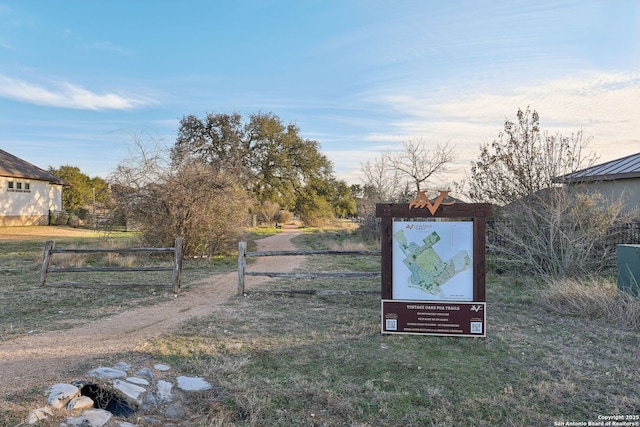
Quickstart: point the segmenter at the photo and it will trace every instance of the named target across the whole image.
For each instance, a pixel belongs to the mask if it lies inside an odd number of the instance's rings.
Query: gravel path
[[[221,309],[225,302],[237,293],[237,271],[213,276],[199,282],[197,286],[184,291],[171,301],[150,307],[144,307],[122,313],[112,317],[71,329],[20,337],[0,344],[0,396],[37,386],[68,380],[69,370],[81,363],[112,354],[131,352],[141,348],[148,340],[175,329],[191,317],[204,316]],[[304,257],[273,257],[259,257],[250,268],[255,271],[269,271],[290,272],[304,262]],[[258,241],[258,250],[282,250],[295,249],[289,240],[301,233],[295,229],[284,229],[282,233]],[[273,279],[262,277],[246,276],[246,286]]]

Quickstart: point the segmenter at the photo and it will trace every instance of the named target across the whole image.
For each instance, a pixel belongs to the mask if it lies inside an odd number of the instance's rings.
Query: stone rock
[[[141,369],[136,372],[135,373],[136,376],[142,377],[148,380],[152,380],[153,378],[153,373],[150,368],[146,368],[146,367]]]
[[[194,377],[178,376],[177,378],[178,388],[184,391],[201,391],[208,390],[212,388],[211,384],[206,381],[200,377]]]
[[[44,420],[48,417],[53,415],[52,410],[48,407],[43,407],[31,411],[25,420],[25,424],[31,425],[36,424],[39,420]]]
[[[67,405],[67,410],[70,411],[76,410],[87,409],[94,407],[94,401],[90,397],[86,396],[79,396],[71,399]]]
[[[76,417],[68,418],[65,422],[61,424],[61,427],[69,427],[73,426],[82,427],[101,427],[105,425],[112,417],[111,413],[105,410],[99,409],[93,409],[84,411],[80,417]]]
[[[142,426],[175,427],[183,425],[190,425],[189,410],[185,403],[189,400],[187,393],[213,389],[212,385],[203,378],[199,377],[178,376],[173,367],[162,364],[141,368],[121,361],[112,368],[102,367],[90,371],[87,375],[101,380],[78,379],[70,384],[56,384],[47,390],[50,406],[32,411],[24,422],[25,426],[40,423],[45,419],[55,417],[55,408],[67,408],[69,417],[59,427],[138,427]]]
[[[157,383],[157,398],[159,402],[164,403],[173,401],[172,389],[173,385],[169,382],[160,379]]]
[[[147,392],[144,397],[144,401],[142,405],[142,409],[145,410],[155,407],[157,403],[156,399],[154,395],[151,391],[147,391]]]
[[[69,384],[64,384],[60,383],[54,385],[46,390],[46,392],[48,395],[48,404],[55,409],[59,409],[64,407],[71,399],[79,395],[79,390],[76,386]]]
[[[126,380],[127,381],[134,384],[141,385],[147,385],[151,384],[145,379],[137,377],[127,377]]]
[[[88,375],[94,378],[103,379],[107,379],[122,378],[126,377],[127,373],[122,370],[104,367],[100,367],[93,370],[88,373]]]
[[[186,414],[186,413],[183,407],[178,403],[174,403],[166,408],[165,411],[165,417],[169,419],[176,420],[181,420],[185,418]]]
[[[125,362],[119,362],[114,365],[114,367],[115,369],[120,370],[127,372],[131,369],[131,365]]]
[[[126,395],[128,398],[132,399],[139,405],[143,402],[140,398],[147,390],[144,388],[124,380],[114,379],[113,384],[114,388],[119,391]]]
[[[158,364],[154,365],[154,367],[156,370],[163,371],[167,371],[171,369],[171,367],[167,365],[163,364]]]

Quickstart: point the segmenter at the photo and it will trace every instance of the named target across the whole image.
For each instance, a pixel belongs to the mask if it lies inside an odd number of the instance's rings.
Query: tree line
[[[318,141],[303,138],[299,127],[293,123],[286,124],[274,113],[257,113],[244,117],[237,113],[206,114],[203,118],[188,114],[182,118],[174,144],[169,147],[143,135],[132,135],[129,157],[123,160],[106,181],[84,176],[77,168],[66,166],[50,171],[75,184],[64,192],[64,209],[84,209],[93,201],[138,223],[148,244],[166,245],[178,236],[185,237],[187,254],[217,253],[234,247],[244,229],[246,214],[256,215],[266,222],[288,222],[295,212],[306,225],[321,225],[336,217],[359,215],[361,222],[360,232],[376,237],[378,232],[374,209],[378,202],[409,202],[419,190],[434,194],[436,190],[453,188],[459,197],[474,202],[494,203],[496,214],[490,229],[490,249],[498,269],[552,275],[574,274],[602,269],[611,263],[612,252],[606,243],[607,234],[613,224],[624,220],[621,200],[605,201],[601,194],[577,192],[563,184],[562,177],[593,164],[596,156],[587,152],[588,142],[581,130],[566,136],[541,129],[539,113],[529,108],[517,111],[515,120],[505,119],[503,128],[493,142],[481,145],[478,159],[472,162],[469,176],[461,182],[446,182],[458,154],[450,143],[433,143],[424,139],[406,140],[399,151],[385,153],[361,164],[362,184],[349,186],[335,177],[332,163],[321,151]]]
[[[593,165],[598,157],[586,150],[592,138],[586,138],[581,130],[565,135],[544,130],[537,111],[526,108],[517,111],[515,120],[507,118],[496,139],[490,143],[481,144],[478,159],[471,162],[470,174],[462,182],[448,183],[441,178],[456,157],[455,151],[447,145],[428,144],[421,140],[405,142],[402,152],[386,153],[362,164],[364,183],[355,189],[367,200],[405,203],[415,196],[415,190],[423,190],[435,196],[435,190],[455,188],[457,194],[473,202],[491,203],[494,207],[494,218],[490,221],[488,245],[491,263],[496,271],[552,277],[592,274],[615,266],[615,246],[612,234],[618,227],[638,218],[638,212],[623,212],[623,198],[612,199],[591,188],[574,183],[567,185],[566,178],[573,173]],[[363,204],[368,213],[368,220],[364,219],[362,230],[374,236],[379,234],[373,212],[374,203]]]
[[[103,208],[119,212],[141,228],[145,242],[152,245],[165,245],[177,236],[185,237],[187,254],[217,253],[233,247],[247,224],[247,215],[253,215],[267,222],[291,220],[294,211],[307,226],[321,225],[337,218],[356,214],[356,204],[348,185],[335,177],[332,163],[320,150],[320,144],[314,140],[303,138],[299,127],[293,123],[286,124],[274,113],[257,113],[244,117],[237,113],[217,113],[203,116],[187,115],[181,119],[175,142],[171,147],[165,147],[158,141],[143,135],[132,135],[128,158],[122,160],[101,187],[97,185],[99,179],[83,176],[76,167],[65,166],[50,171],[74,184],[72,188],[65,190],[64,209],[80,212],[90,205],[89,188],[97,188]]]

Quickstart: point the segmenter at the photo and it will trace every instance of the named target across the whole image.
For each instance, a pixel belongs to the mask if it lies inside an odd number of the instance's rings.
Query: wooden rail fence
[[[58,286],[63,285],[79,287],[94,287],[98,286],[121,287],[139,287],[144,286],[163,287],[172,288],[173,293],[179,293],[181,289],[182,277],[183,252],[184,244],[183,238],[176,238],[174,248],[132,248],[110,249],[55,249],[55,241],[46,241],[40,277],[40,286],[47,284],[51,286]],[[55,254],[65,254],[75,254],[114,253],[173,253],[173,266],[116,267],[63,267],[59,268],[51,267],[52,257]],[[64,272],[75,273],[106,272],[126,272],[128,271],[132,272],[151,271],[172,271],[172,283],[156,283],[152,284],[136,283],[117,284],[72,282],[68,281],[54,282],[48,282],[48,277],[50,273],[60,273]]]
[[[352,278],[359,277],[380,277],[380,272],[326,272],[304,273],[268,272],[251,272],[246,270],[246,257],[253,257],[276,256],[295,256],[318,255],[357,255],[380,256],[381,251],[353,250],[349,251],[345,250],[295,250],[273,251],[262,251],[246,252],[246,242],[239,242],[238,257],[238,287],[237,294],[240,296],[245,293],[245,276],[259,276],[276,277],[299,278],[341,278],[348,277]],[[314,293],[314,291],[285,291],[288,293]]]

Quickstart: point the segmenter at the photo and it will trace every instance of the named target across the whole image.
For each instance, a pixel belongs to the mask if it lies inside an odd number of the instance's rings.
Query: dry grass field
[[[374,295],[296,295],[255,291],[298,289],[379,289],[379,279],[295,280],[278,279],[249,285],[247,296],[231,296],[220,306],[147,341],[135,351],[82,358],[81,368],[99,359],[106,363],[131,358],[164,361],[184,372],[205,377],[215,388],[197,395],[188,404],[191,422],[179,425],[216,426],[549,426],[571,423],[595,423],[616,416],[621,421],[635,423],[640,412],[640,330],[632,317],[611,316],[602,311],[575,307],[574,298],[565,301],[548,283],[529,277],[489,276],[487,282],[487,338],[468,338],[385,335],[380,334],[380,298]],[[86,290],[69,291],[52,288],[34,288],[32,278],[37,275],[39,250],[29,242],[3,240],[0,265],[0,314],[12,309],[12,316],[0,315],[0,343],[9,342],[51,325],[55,328],[69,327],[65,322],[88,314],[73,300],[91,301],[93,310],[110,317],[142,305],[168,304],[164,296],[121,291],[114,299]],[[46,384],[37,384],[10,392],[0,403],[0,425],[16,426],[31,408],[41,405]],[[297,271],[379,270],[378,258],[310,257]],[[350,232],[308,232],[293,239],[297,248],[363,247]],[[185,294],[198,291],[198,280],[216,272],[199,264],[188,267]],[[41,308],[54,303],[59,316],[54,323],[41,321],[38,316],[56,316],[29,309],[35,304]],[[232,269],[234,260],[217,261],[224,272]],[[615,286],[604,282],[605,293],[615,293]],[[626,301],[628,311],[637,308],[637,301]],[[600,306],[591,302],[584,307]]]

